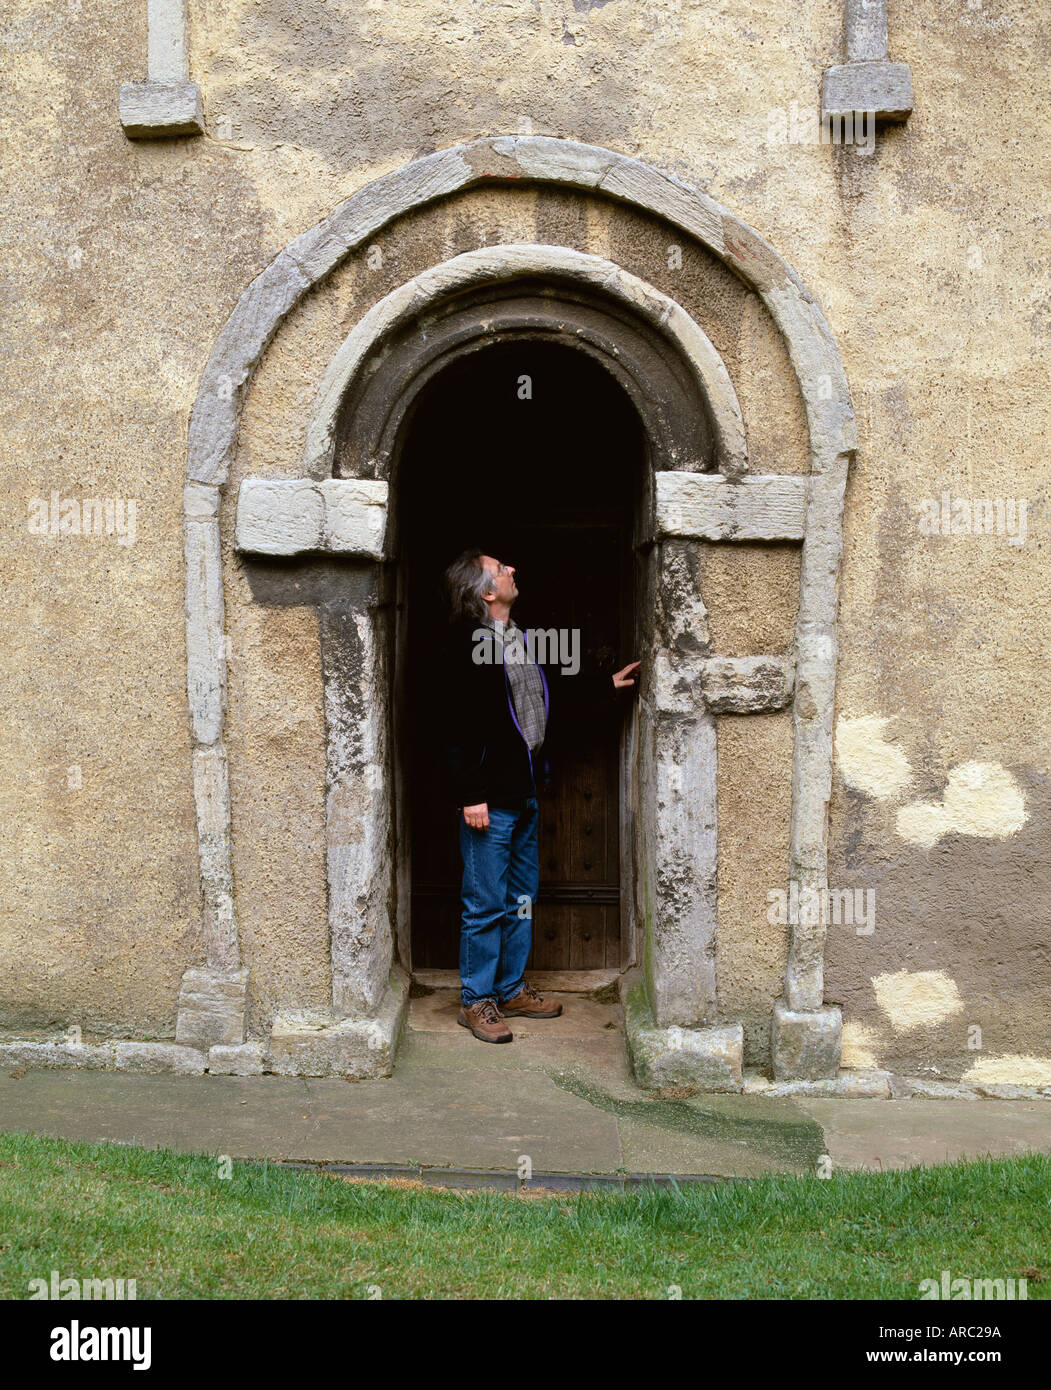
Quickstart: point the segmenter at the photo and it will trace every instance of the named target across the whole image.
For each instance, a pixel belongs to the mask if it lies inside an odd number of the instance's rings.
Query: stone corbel
[[[888,55],[887,0],[844,0],[845,18],[845,62],[826,68],[822,80],[821,105],[822,118],[854,116],[859,113],[872,113],[877,121],[905,121],[912,111],[914,103],[909,64],[890,62]]]
[[[126,135],[133,139],[153,139],[195,135],[204,133],[203,105],[199,86],[188,79],[186,0],[148,0],[148,46],[147,79],[141,82],[122,84],[119,95],[120,120]]]

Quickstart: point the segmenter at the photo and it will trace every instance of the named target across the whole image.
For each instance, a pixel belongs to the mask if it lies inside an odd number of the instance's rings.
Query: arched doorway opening
[[[612,262],[565,246],[515,243],[464,252],[396,287],[359,319],[328,366],[310,419],[298,477],[243,478],[237,494],[236,549],[245,554],[304,556],[320,549],[358,558],[357,583],[323,605],[321,641],[326,722],[326,850],[332,1002],[328,1023],[275,1016],[268,1050],[274,1069],[296,1074],[389,1075],[406,999],[410,886],[404,879],[404,780],[391,765],[390,671],[404,669],[404,593],[391,588],[400,557],[393,445],[416,395],[449,355],[476,350],[525,325],[596,353],[636,405],[649,446],[641,518],[638,608],[654,618],[653,640],[637,653],[651,660],[655,687],[643,696],[632,770],[637,921],[645,936],[644,970],[624,985],[633,1061],[640,1074],[695,1078],[707,1088],[740,1088],[742,1027],[716,1025],[716,745],[713,713],[749,713],[792,706],[793,752],[789,875],[804,887],[825,883],[836,654],[836,612],[844,487],[856,438],[844,368],[819,307],[794,272],[757,233],[704,195],[625,155],[567,141],[498,138],[429,156],[364,188],[284,250],[247,289],[216,342],[194,406],[189,435],[185,522],[188,685],[199,840],[205,966],[187,969],[180,996],[178,1037],[242,1045],[248,984],[232,890],[231,809],[225,740],[226,686],[220,511],[249,384],[283,319],[349,254],[407,212],[457,191],[508,178],[592,190],[655,215],[729,266],[760,298],[786,342],[807,415],[810,475],[750,475],[743,419],[732,381],[714,345],[680,303]],[[717,658],[703,632],[696,541],[803,540],[796,638],[788,650],[742,658]],[[839,1063],[840,1010],[823,1004],[823,930],[794,928],[770,1037],[775,1077],[832,1077]],[[504,290],[528,282],[537,288],[516,304]]]
[[[644,428],[626,393],[595,358],[550,335],[502,338],[456,358],[422,388],[405,423],[396,468],[400,579],[404,626],[401,667],[396,673],[395,725],[405,806],[398,820],[410,854],[409,889],[412,969],[456,971],[459,951],[460,875],[456,812],[444,799],[442,729],[435,722],[437,657],[446,624],[439,577],[459,551],[472,544],[516,567],[520,595],[513,615],[521,627],[558,631],[559,665],[550,675],[551,707],[547,745],[555,783],[541,801],[540,845],[541,887],[535,913],[531,971],[611,973],[632,963],[630,780],[633,699],[596,699],[595,682],[641,652],[637,627],[638,524],[647,454]]]

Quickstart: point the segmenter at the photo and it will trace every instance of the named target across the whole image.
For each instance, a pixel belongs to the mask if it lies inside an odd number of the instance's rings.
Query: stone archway
[[[821,312],[793,272],[753,231],[705,196],[633,159],[566,141],[500,137],[430,156],[362,190],[316,228],[293,241],[243,295],[210,358],[191,421],[186,511],[188,675],[204,911],[205,965],[187,972],[181,996],[177,1040],[202,1046],[243,1043],[246,973],[240,960],[230,865],[230,812],[223,733],[225,661],[217,517],[245,389],[276,328],[304,293],[385,223],[419,205],[485,181],[522,178],[596,191],[656,213],[720,257],[762,297],[785,338],[806,405],[811,457],[810,477],[749,477],[740,414],[728,375],[704,335],[679,306],[614,266],[559,247],[499,248],[505,260],[474,252],[418,277],[371,310],[333,360],[315,410],[302,477],[241,486],[237,544],[271,554],[325,548],[376,560],[384,555],[387,484],[382,478],[339,478],[327,473],[340,403],[373,344],[450,291],[523,273],[570,277],[648,317],[685,358],[708,404],[718,472],[659,470],[654,474],[654,535],[669,538],[781,538],[803,543],[801,594],[793,652],[737,661],[711,658],[688,674],[667,659],[675,632],[666,632],[658,683],[671,715],[683,715],[684,688],[703,691],[688,755],[669,759],[696,778],[691,791],[713,814],[677,844],[696,859],[695,920],[654,939],[644,992],[636,993],[631,1034],[639,1071],[654,1078],[687,1073],[700,1081],[733,1085],[740,1077],[740,1030],[705,1028],[714,988],[714,756],[703,745],[715,711],[775,708],[795,692],[790,878],[805,887],[825,887],[842,502],[854,431],[845,375]],[[405,984],[391,969],[390,933],[333,920],[334,1020],[309,1035],[274,1027],[275,1070],[389,1072]],[[839,1053],[839,1011],[823,1007],[823,927],[794,926],[782,1000],[774,1012],[774,1074],[801,1077],[835,1074]],[[671,546],[669,583],[682,589],[690,564]],[[361,661],[379,660],[372,635],[362,628]],[[369,856],[350,853],[348,893]],[[335,969],[342,948],[353,969]]]

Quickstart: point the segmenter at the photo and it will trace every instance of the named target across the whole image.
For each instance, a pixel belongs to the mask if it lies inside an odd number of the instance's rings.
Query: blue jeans
[[[460,845],[463,862],[460,967],[463,1005],[468,1005],[488,997],[505,1003],[524,988],[524,971],[532,943],[532,912],[539,885],[538,806],[536,798],[527,798],[513,808],[489,806],[489,828],[477,831],[467,825],[460,810]]]

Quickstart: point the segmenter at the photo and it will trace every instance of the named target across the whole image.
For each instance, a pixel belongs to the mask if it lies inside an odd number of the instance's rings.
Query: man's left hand
[[[619,671],[613,674],[612,679],[615,688],[622,688],[634,686],[635,680],[627,678],[632,671],[641,666],[641,660],[636,660],[623,668]]]

